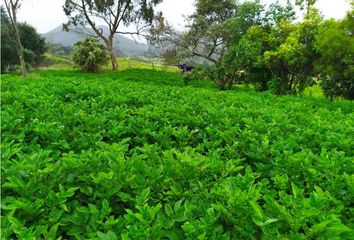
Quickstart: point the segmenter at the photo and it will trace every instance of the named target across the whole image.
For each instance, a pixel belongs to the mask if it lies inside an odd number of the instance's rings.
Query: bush
[[[74,49],[73,60],[76,64],[80,66],[83,71],[92,72],[98,72],[101,68],[102,66],[106,64],[109,58],[107,52],[104,48],[96,39],[90,38],[86,38],[83,42],[79,42],[74,45]]]
[[[239,74],[236,70],[232,69],[229,68],[228,65],[223,62],[219,62],[214,66],[208,67],[210,68],[205,71],[206,72],[206,76],[216,84],[221,91],[227,90],[231,90],[234,85],[239,79]]]
[[[193,71],[185,73],[183,75],[184,84],[187,85],[191,84],[193,81],[200,80],[208,80],[205,72],[205,68],[204,70],[203,67],[199,65],[197,65],[193,70]]]
[[[331,100],[332,100],[337,97],[341,97],[345,99],[352,100],[354,99],[354,86],[353,77],[349,75],[344,74],[344,70],[343,72],[333,72],[329,75],[327,75],[321,76],[321,86],[325,96]]]

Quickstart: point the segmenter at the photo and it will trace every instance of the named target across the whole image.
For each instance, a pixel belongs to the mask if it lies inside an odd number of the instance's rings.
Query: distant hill
[[[117,34],[114,40],[114,50],[116,55],[120,57],[137,56],[156,56],[156,49],[146,44],[137,42],[122,35]],[[73,46],[77,42],[82,40],[87,36],[82,32],[84,32],[82,27],[76,27],[72,29],[68,32],[62,31],[62,26],[59,26],[44,34],[43,35],[46,39],[48,43],[53,44],[59,44],[65,46]],[[102,27],[104,35],[108,35],[108,28],[103,26]]]

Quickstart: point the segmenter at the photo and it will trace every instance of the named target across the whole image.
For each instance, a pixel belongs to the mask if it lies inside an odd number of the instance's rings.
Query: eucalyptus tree
[[[25,62],[23,49],[19,32],[17,21],[17,12],[18,10],[21,6],[22,1],[20,0],[4,0],[5,5],[8,15],[9,21],[10,19],[11,31],[14,39],[17,52],[21,67],[21,75],[26,76],[27,74]]]
[[[225,51],[225,45],[228,33],[228,32],[224,24],[234,15],[237,5],[236,1],[232,0],[198,0],[196,3],[196,12],[189,17],[188,32],[183,35],[183,46],[188,52],[190,56],[202,58],[214,64],[216,64]]]
[[[113,49],[113,40],[116,34],[121,34],[140,35],[146,32],[153,24],[154,20],[162,16],[162,13],[155,13],[154,8],[157,4],[162,2],[162,0],[80,0],[66,0],[63,8],[65,13],[68,18],[68,22],[64,25],[64,29],[69,29],[69,25],[88,27],[91,28],[95,35],[102,40],[105,45],[110,56],[113,71],[118,69],[118,64]],[[127,26],[135,25],[135,31],[125,31],[121,29],[123,26]],[[106,26],[109,30],[108,35],[104,34],[102,27],[102,25]]]
[[[198,58],[204,60],[212,65],[216,64],[225,50],[224,48],[228,32],[224,24],[234,15],[237,4],[236,0],[197,0],[195,4],[196,8],[194,13],[186,18],[187,22],[185,31],[178,31],[167,23],[164,23],[164,27],[156,35],[154,42],[165,51],[165,56],[179,60],[191,58]]]

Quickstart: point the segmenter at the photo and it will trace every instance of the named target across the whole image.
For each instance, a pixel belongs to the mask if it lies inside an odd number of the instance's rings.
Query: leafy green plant
[[[107,53],[103,46],[98,41],[98,40],[91,38],[86,38],[84,41],[76,43],[74,46],[73,60],[77,65],[81,67],[82,70],[90,72],[95,72],[99,71],[102,66],[106,64],[109,58]]]
[[[184,85],[182,74],[142,69],[131,69],[120,72],[91,74],[74,71],[36,71],[25,80],[15,75],[2,75],[1,102],[1,152],[2,168],[1,237],[7,239],[353,239],[354,166],[353,161],[354,137],[352,133],[354,124],[353,102],[342,100],[331,102],[325,99],[301,98],[238,90],[223,92],[208,86]]]

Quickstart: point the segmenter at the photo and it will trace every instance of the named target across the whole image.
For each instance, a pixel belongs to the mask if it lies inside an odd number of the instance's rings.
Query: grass
[[[58,55],[46,54],[45,57],[46,66],[45,69],[55,69],[68,70],[73,68],[74,66],[74,64],[71,58],[71,56],[62,55]]]
[[[117,58],[118,63],[119,67],[119,70],[123,70],[131,68],[159,70],[175,72],[179,72],[177,67],[169,66],[164,65],[159,62],[153,62],[153,59],[151,63],[142,62],[125,58]],[[67,56],[53,55],[49,54],[45,56],[47,60],[45,60],[49,63],[48,67],[44,67],[44,69],[63,70],[68,70],[77,68],[73,62],[71,58],[71,56]],[[111,68],[111,63],[110,61],[106,64],[108,65],[103,66],[103,70],[110,70]]]

